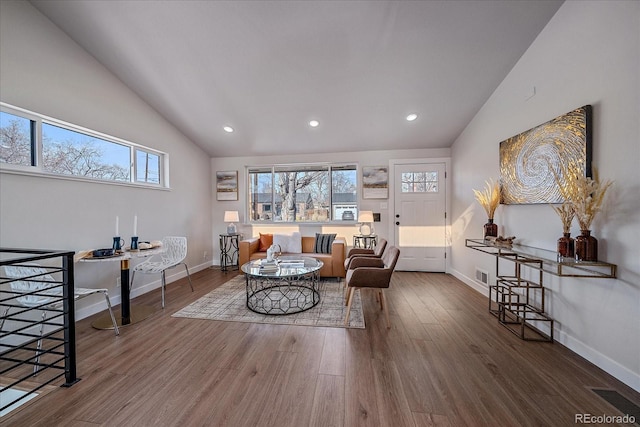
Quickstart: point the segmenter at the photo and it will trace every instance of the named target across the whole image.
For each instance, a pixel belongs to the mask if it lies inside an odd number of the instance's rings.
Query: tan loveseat
[[[346,256],[346,240],[341,237],[336,237],[332,244],[332,249],[330,254],[318,253],[314,253],[315,240],[315,236],[302,236],[302,255],[305,256],[313,257],[323,262],[323,266],[320,271],[320,277],[339,277],[344,278],[346,274],[344,263]],[[251,260],[265,258],[267,253],[258,250],[260,241],[258,237],[246,239],[239,241],[239,265],[242,265]],[[296,254],[284,253],[282,255],[294,255]]]

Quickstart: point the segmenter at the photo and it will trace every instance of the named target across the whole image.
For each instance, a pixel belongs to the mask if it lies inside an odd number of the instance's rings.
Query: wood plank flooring
[[[396,272],[387,294],[392,328],[388,330],[373,291],[362,291],[366,330],[224,322],[170,317],[171,314],[230,279],[234,274],[208,269],[193,275],[194,293],[184,279],[168,285],[166,309],[161,310],[159,290],[137,298],[133,303],[154,305],[158,310],[148,320],[121,329],[121,336],[91,328],[91,318],[77,322],[78,372],[81,381],[69,388],[59,387],[0,420],[2,426],[405,426],[575,426],[575,414],[619,415],[614,408],[591,391],[591,387],[615,389],[638,405],[640,395],[559,344],[525,342],[518,339],[487,312],[487,298],[446,274]]]

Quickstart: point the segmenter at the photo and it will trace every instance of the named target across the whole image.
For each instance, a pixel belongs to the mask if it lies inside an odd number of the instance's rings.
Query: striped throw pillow
[[[314,253],[323,253],[330,254],[332,251],[332,244],[338,234],[324,234],[316,233],[315,243],[314,248]]]

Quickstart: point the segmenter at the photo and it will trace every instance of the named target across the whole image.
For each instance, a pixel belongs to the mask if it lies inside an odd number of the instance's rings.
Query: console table
[[[546,341],[553,342],[553,319],[545,313],[545,288],[543,283],[544,273],[560,277],[601,278],[615,278],[617,266],[613,264],[598,261],[594,262],[558,260],[556,252],[524,245],[504,245],[480,239],[466,239],[464,246],[496,257],[496,283],[489,283],[489,312],[498,318],[500,323],[523,340]],[[500,273],[500,260],[505,260],[513,263],[513,272]],[[547,324],[549,333],[545,333],[535,325]]]
[[[220,234],[220,259],[221,271],[227,272],[231,269],[238,269],[238,259],[239,247],[238,243],[240,234],[238,232],[233,234]]]

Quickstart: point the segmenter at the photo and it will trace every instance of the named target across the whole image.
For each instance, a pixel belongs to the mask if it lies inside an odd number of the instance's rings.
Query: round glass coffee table
[[[275,265],[264,265],[262,260],[253,260],[243,265],[241,269],[245,274],[246,281],[247,307],[254,312],[271,315],[283,315],[302,312],[311,308],[318,304],[320,300],[319,287],[320,280],[319,271],[323,265],[321,261],[308,257],[294,256],[290,257],[280,257]]]

